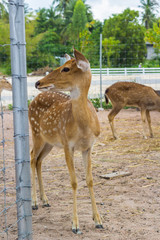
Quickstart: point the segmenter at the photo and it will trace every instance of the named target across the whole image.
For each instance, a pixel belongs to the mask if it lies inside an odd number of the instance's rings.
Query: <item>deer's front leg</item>
[[[95,222],[96,229],[97,228],[103,228],[103,227],[102,223],[101,218],[98,212],[95,199],[94,194],[93,188],[93,184],[92,169],[91,160],[90,153],[91,155],[91,150],[89,147],[89,149],[83,152],[82,151],[82,155],[84,162],[84,163],[86,170],[86,179],[87,185],[89,189],[91,200],[92,205],[93,219]]]
[[[151,139],[152,137],[153,139],[153,133],[151,125],[151,119],[150,114],[148,110],[146,110],[146,115],[149,129]]]
[[[33,153],[33,149],[31,152],[31,161],[32,177],[32,208],[33,210],[37,210],[38,209],[38,205],[36,191],[36,179],[35,175],[36,169],[36,160]]]
[[[145,125],[146,121],[146,110],[145,109],[141,109],[141,117],[142,121],[143,133],[143,138],[146,139],[147,139],[146,129]]]
[[[73,160],[73,153],[74,153],[73,149],[69,149],[69,147],[67,146],[65,146],[65,155],[66,161],[68,168],[70,176],[71,184],[73,192],[73,216],[72,229],[73,233],[77,234],[81,234],[80,230],[79,229],[79,222],[77,212],[77,181],[75,173],[74,163]]]

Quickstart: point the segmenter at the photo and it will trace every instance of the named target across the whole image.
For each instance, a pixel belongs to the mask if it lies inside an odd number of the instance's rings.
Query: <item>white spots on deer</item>
[[[35,177],[35,173],[37,169],[39,179],[40,191],[40,195],[44,205],[49,205],[48,200],[44,191],[43,181],[42,181],[40,164],[37,164],[37,160],[42,161],[44,157],[49,153],[53,145],[64,147],[69,174],[71,176],[71,180],[73,192],[73,221],[72,228],[73,232],[78,232],[79,227],[76,202],[77,183],[73,160],[73,153],[74,149],[78,149],[83,152],[84,163],[88,161],[86,165],[90,168],[87,172],[87,185],[91,194],[92,207],[95,224],[97,228],[102,228],[102,222],[96,206],[93,190],[92,182],[91,163],[90,158],[92,145],[93,143],[93,138],[99,135],[100,129],[97,117],[92,113],[87,104],[87,97],[91,79],[91,74],[88,60],[81,53],[74,49],[75,58],[70,60],[63,65],[40,80],[38,85],[42,90],[53,86],[53,82],[56,90],[72,91],[71,97],[59,92],[53,92],[47,91],[42,93],[35,98],[31,104],[32,109],[34,107],[35,111],[30,110],[29,113],[30,121],[32,129],[33,143],[33,148],[31,156],[31,164],[33,176],[32,181],[33,181],[32,188],[32,204],[33,208],[37,208],[36,184]],[[34,116],[34,122],[30,119]],[[36,136],[40,130],[39,137]],[[42,117],[38,117],[41,112]],[[66,68],[67,72],[62,70]],[[37,108],[37,107],[41,108],[41,111]],[[34,112],[38,111],[38,115]]]

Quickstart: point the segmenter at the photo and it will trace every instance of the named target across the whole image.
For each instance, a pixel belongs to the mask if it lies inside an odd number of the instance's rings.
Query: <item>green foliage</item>
[[[66,46],[65,46],[60,43],[60,36],[53,30],[49,29],[49,30],[45,32],[41,40],[39,41],[38,46],[38,50],[42,53],[52,56],[52,57],[56,56],[60,56],[64,55],[64,54],[66,50]]]
[[[13,110],[13,105],[12,104],[8,104],[8,108],[9,110]]]
[[[100,98],[93,98],[95,99],[90,99],[90,100],[95,108],[98,108],[96,109],[100,108]],[[107,109],[111,109],[112,107],[112,105],[110,101],[109,104],[105,104],[107,103],[103,100],[102,101],[102,108]]]
[[[118,49],[119,49],[119,45],[120,41],[119,40],[115,40],[115,38],[114,37],[110,37],[108,38],[104,38],[104,40],[102,42],[103,50],[104,48],[103,54],[104,58],[106,55],[107,59],[107,67],[111,68],[109,67],[111,67],[111,63],[110,58],[114,56],[114,57],[119,58],[119,54],[120,56]]]
[[[47,9],[43,8],[38,11],[37,12],[36,25],[35,29],[35,33],[36,35],[40,33],[45,32],[48,27],[47,24]]]
[[[10,22],[9,21],[8,6],[6,1],[5,0],[1,0],[0,3],[0,19],[1,19],[6,22]]]
[[[128,9],[124,10],[121,14],[115,14],[110,18],[105,20],[104,25],[99,21],[94,20],[90,6],[86,4],[86,0],[53,0],[53,3],[49,7],[38,9],[36,13],[32,13],[28,5],[25,5],[26,29],[27,68],[29,72],[45,66],[55,67],[59,65],[59,61],[58,58],[64,56],[64,53],[72,53],[73,46],[83,52],[83,53],[91,63],[91,67],[99,67],[99,57],[100,33],[103,33],[103,67],[126,67],[137,66],[141,62],[147,66],[151,66],[151,62],[144,61],[146,54],[146,47],[144,37],[145,28],[139,24],[139,13],[136,11]],[[0,4],[0,46],[9,43],[9,23],[8,8],[5,0],[2,0]],[[10,47],[0,47],[0,72],[6,74],[10,74]],[[159,25],[154,24],[152,29],[147,31],[145,40],[153,42],[158,56],[159,51]],[[154,14],[156,1],[146,0],[140,0],[142,10],[149,4],[150,12]],[[159,59],[157,57],[153,64],[159,64]]]
[[[143,67],[147,68],[151,68],[154,67],[152,68],[159,67],[160,67],[160,58],[156,58],[158,59],[146,60],[144,61],[143,66]]]
[[[110,60],[113,67],[118,65],[119,63],[119,67],[129,67],[133,65],[137,65],[139,62],[143,62],[146,52],[146,48],[144,38],[144,27],[140,25],[138,21],[139,13],[136,11],[128,9],[126,9],[120,14],[116,14],[111,17],[107,20],[105,22],[103,28],[103,38],[108,38],[108,40],[111,36],[112,38],[119,41],[121,43],[117,46],[119,46],[117,50],[118,54],[112,58]]]
[[[86,10],[85,6],[82,0],[77,0],[76,4],[75,4],[72,20],[72,34],[74,37],[74,43],[76,48],[79,48],[79,43],[80,33],[85,30],[87,21]]]
[[[153,24],[153,28],[148,29],[145,34],[145,40],[153,44],[153,45],[155,49],[159,49],[160,51],[160,19],[157,24],[156,22],[154,23]]]
[[[86,40],[82,44],[82,38],[80,38],[81,48],[86,57],[90,62],[92,67],[99,67],[99,48],[100,34],[102,31],[102,23],[99,21],[95,21],[95,20],[88,24],[87,27],[88,29],[86,30],[88,33]]]
[[[100,100],[100,98],[93,98],[95,99],[90,99],[90,100],[95,108],[97,109],[101,107]],[[110,103],[106,104],[105,100],[102,100],[102,108],[105,109],[112,109],[112,104],[109,100],[109,102]],[[131,107],[125,106],[124,109],[135,108],[137,107]]]
[[[4,46],[6,47],[0,46],[0,68],[4,71],[0,71],[3,72],[5,74],[10,73],[10,67],[9,69],[10,63],[10,50],[9,46]],[[10,43],[9,38],[9,24],[7,20],[5,19],[0,19],[0,44],[3,45],[8,44]]]
[[[153,27],[153,24],[156,18],[155,17],[155,12],[158,12],[158,9],[156,9],[160,6],[158,2],[159,1],[153,0],[140,0],[140,1],[141,6],[140,4],[139,6],[142,10],[142,21],[145,25],[145,28],[148,29]]]
[[[13,110],[13,105],[12,104],[8,104],[8,110]],[[33,100],[28,100],[28,108],[29,106],[32,101]]]

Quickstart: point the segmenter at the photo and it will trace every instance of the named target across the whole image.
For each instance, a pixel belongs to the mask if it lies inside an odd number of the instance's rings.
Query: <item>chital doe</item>
[[[108,104],[108,98],[109,98],[112,104],[112,109],[108,116],[109,121],[111,128],[113,136],[116,140],[117,136],[114,127],[114,119],[115,117],[123,107],[128,106],[134,106],[139,108],[141,112],[141,116],[143,128],[143,134],[144,138],[148,138],[147,137],[145,129],[145,121],[147,120],[148,125],[149,129],[150,137],[153,137],[153,133],[152,131],[151,124],[150,111],[152,110],[156,110],[160,111],[160,98],[157,92],[150,87],[140,84],[132,82],[117,82],[106,89],[105,94],[106,103]]]
[[[42,165],[42,161],[44,158],[51,150],[54,145],[64,148],[66,162],[69,171],[72,189],[73,189],[73,218],[72,231],[75,233],[80,233],[79,228],[79,223],[77,213],[77,183],[75,171],[73,155],[75,150],[81,150],[86,172],[86,181],[89,189],[91,200],[94,220],[97,228],[102,228],[102,224],[100,216],[97,209],[93,189],[93,184],[91,158],[91,149],[95,141],[95,138],[100,134],[100,125],[94,108],[90,101],[87,98],[89,88],[91,81],[91,76],[90,65],[88,61],[81,53],[74,49],[74,54],[75,58],[69,60],[62,66],[53,71],[42,79],[36,83],[36,88],[44,92],[38,95],[31,103],[29,109],[29,118],[32,131],[33,147],[31,154],[32,182],[32,208],[37,210],[38,206],[36,193],[35,170],[37,170],[40,193],[40,197],[44,206],[49,206],[47,198],[44,191],[41,169]],[[66,91],[70,91],[70,96],[69,96],[57,91]]]
[[[0,96],[3,90],[6,90],[11,91],[12,90],[12,86],[6,79],[4,75],[3,78],[0,79]]]

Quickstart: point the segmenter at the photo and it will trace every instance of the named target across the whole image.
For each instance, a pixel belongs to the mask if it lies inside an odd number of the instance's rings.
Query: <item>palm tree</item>
[[[53,0],[53,3],[51,4],[54,4],[58,3],[56,7],[56,10],[61,13],[63,14],[65,10],[67,5],[69,2],[69,0]]]
[[[142,21],[145,25],[146,30],[147,29],[152,27],[154,19],[155,19],[155,13],[153,13],[159,11],[155,8],[159,7],[159,4],[157,0],[140,0],[141,5],[137,6],[139,7],[143,10],[142,15]]]

